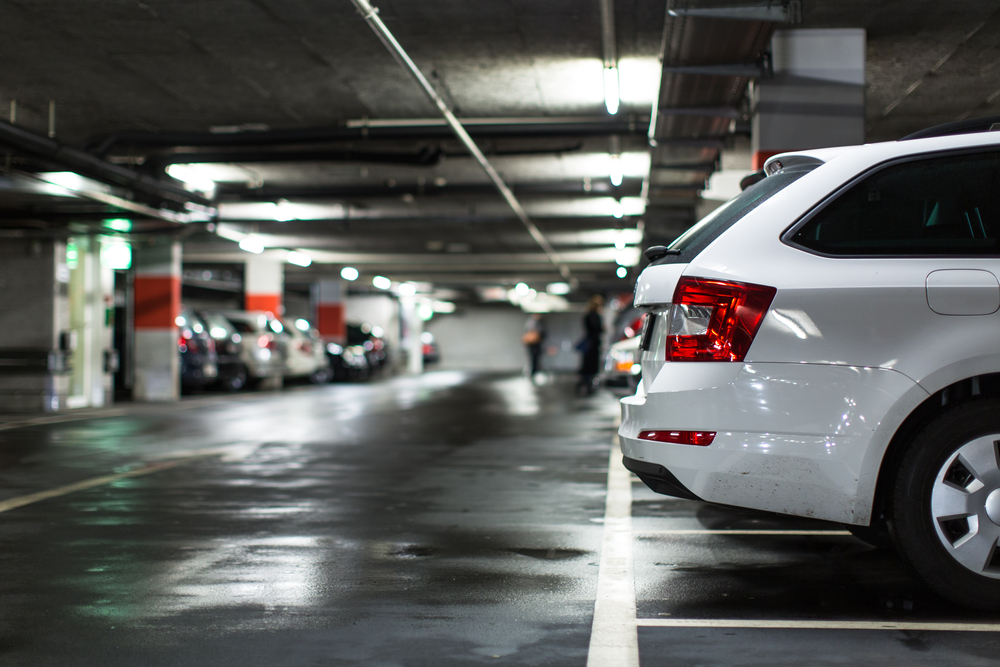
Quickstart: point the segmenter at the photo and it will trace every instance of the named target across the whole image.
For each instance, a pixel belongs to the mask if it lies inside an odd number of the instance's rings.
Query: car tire
[[[928,585],[940,594],[964,606],[987,610],[1000,610],[1000,430],[1000,399],[982,399],[957,405],[930,421],[913,440],[901,458],[892,491],[889,527],[898,551]]]

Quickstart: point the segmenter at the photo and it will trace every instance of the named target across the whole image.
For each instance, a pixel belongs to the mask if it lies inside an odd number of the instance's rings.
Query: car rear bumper
[[[639,470],[665,488],[675,484],[695,497],[709,502],[848,523],[867,523],[875,479],[861,475],[867,457],[877,454],[870,451],[878,427],[903,396],[914,389],[915,382],[893,370],[820,364],[736,364],[699,362],[684,364],[665,364],[651,384],[650,391],[621,399],[622,423],[619,432],[623,455],[640,465],[657,467]],[[637,438],[642,430],[684,430],[716,432],[715,440],[707,447],[658,442]],[[669,477],[656,473],[661,466]]]

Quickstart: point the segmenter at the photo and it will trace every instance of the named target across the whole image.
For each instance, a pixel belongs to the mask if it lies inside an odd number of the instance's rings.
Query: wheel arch
[[[912,439],[933,419],[944,412],[961,404],[977,400],[1000,397],[1000,372],[970,376],[954,382],[937,390],[920,403],[901,423],[890,440],[881,462],[875,486],[872,508],[871,525],[884,522],[892,489],[899,463]]]

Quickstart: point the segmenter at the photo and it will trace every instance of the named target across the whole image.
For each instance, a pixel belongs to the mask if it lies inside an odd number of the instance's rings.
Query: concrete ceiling
[[[350,0],[23,0],[0,0],[0,120],[13,110],[17,128],[51,139],[42,149],[7,143],[7,175],[0,179],[0,225],[8,233],[66,233],[99,227],[106,217],[132,217],[134,233],[170,231],[184,235],[186,259],[206,263],[238,261],[242,254],[234,242],[209,232],[217,221],[232,233],[258,233],[267,247],[307,249],[316,263],[307,269],[289,267],[288,280],[304,282],[352,263],[367,277],[376,273],[459,288],[531,280],[537,287],[561,278],[557,268],[442,121],[436,109],[361,18]],[[665,74],[660,88],[660,47],[668,63],[709,63],[756,59],[781,23],[669,17],[663,0],[614,0],[614,34],[621,75],[622,107],[614,117],[604,109],[602,24],[599,0],[396,0],[377,3],[383,21],[497,169],[583,290],[629,289],[615,274],[614,229],[641,230],[649,219],[674,234],[692,223],[703,182],[719,164],[720,152],[743,145],[746,78]],[[801,28],[866,28],[866,140],[891,140],[933,124],[1000,113],[1000,6],[992,0],[801,0]],[[186,208],[163,193],[128,182],[132,173],[161,182],[180,165],[216,181],[216,192]],[[651,152],[647,139],[651,107],[658,95],[661,108],[712,107],[707,114],[668,115],[657,127],[658,136],[671,138]],[[92,176],[81,198],[38,181],[37,173],[72,170]],[[125,173],[88,173],[80,156],[96,158]],[[624,181],[616,188],[608,179],[611,152],[620,154]],[[691,0],[674,4],[695,7],[758,3]],[[173,213],[156,216],[164,202]]]

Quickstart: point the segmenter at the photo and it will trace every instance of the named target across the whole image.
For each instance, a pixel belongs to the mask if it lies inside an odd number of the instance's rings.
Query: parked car
[[[233,324],[219,313],[211,311],[200,311],[198,314],[214,342],[217,355],[218,376],[215,385],[227,391],[237,391],[246,387],[250,379],[250,375],[244,359],[244,346],[242,337]]]
[[[283,327],[279,321],[267,313],[252,311],[225,310],[218,313],[229,321],[241,337],[241,358],[247,370],[249,387],[264,383],[281,384],[285,369],[285,355],[277,336],[283,331]]]
[[[371,367],[362,346],[344,346],[332,342],[325,345],[326,352],[332,372],[331,381],[361,381],[369,379],[372,373]]]
[[[608,352],[600,379],[602,385],[614,391],[624,391],[628,393],[634,393],[641,379],[641,363],[639,363],[639,336],[634,336],[629,338],[625,338],[611,345]]]
[[[297,319],[279,318],[283,330],[278,336],[285,348],[285,378],[305,378],[314,383],[324,383],[329,381],[332,373],[324,342],[318,333],[306,319]]]
[[[432,333],[424,331],[421,336],[423,364],[433,364],[440,362],[440,352],[436,340]]]
[[[355,324],[349,323],[347,327],[347,346],[352,347],[358,346],[363,349],[363,353],[367,359],[369,368],[373,372],[380,370],[388,365],[388,348],[382,334],[382,330],[378,327],[373,326],[368,323]]]
[[[188,308],[182,307],[176,321],[179,330],[178,347],[180,359],[181,390],[189,391],[203,388],[215,382],[218,375],[217,356],[214,342],[200,318]]]
[[[786,153],[766,160],[767,177],[706,217],[670,245],[646,250],[651,262],[636,282],[635,303],[651,312],[652,321],[640,341],[642,381],[636,395],[622,399],[621,441],[625,465],[656,492],[715,503],[839,522],[875,544],[888,537],[917,574],[942,595],[975,608],[1000,609],[1000,184],[1000,132],[985,132],[999,117],[930,130],[897,142]]]

